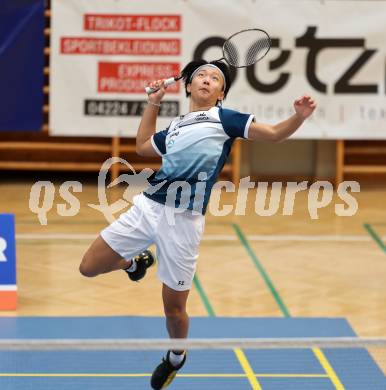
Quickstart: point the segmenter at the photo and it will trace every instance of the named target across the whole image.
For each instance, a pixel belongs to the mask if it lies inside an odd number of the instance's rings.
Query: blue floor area
[[[93,338],[166,338],[165,320],[161,317],[1,317],[0,322],[0,338]],[[190,332],[189,337],[196,338],[252,338],[256,337],[267,338],[294,337],[354,337],[355,333],[345,319],[335,318],[288,318],[206,317],[192,317],[190,324]]]
[[[93,389],[133,390],[150,389],[149,382],[151,371],[160,361],[163,351],[0,351],[0,390],[64,390]],[[0,339],[45,338],[163,338],[167,337],[163,318],[153,317],[54,317],[0,317]],[[333,337],[356,337],[347,320],[331,318],[224,318],[196,317],[191,319],[190,338],[244,338]],[[336,389],[334,382],[312,349],[284,349],[280,350],[242,350],[262,390],[290,389],[323,390]],[[170,389],[208,390],[229,389],[235,390],[252,389],[250,382],[234,351],[228,350],[191,350],[188,355],[187,363],[171,385]],[[325,349],[323,354],[345,389],[362,390],[386,390],[385,376],[365,349]]]

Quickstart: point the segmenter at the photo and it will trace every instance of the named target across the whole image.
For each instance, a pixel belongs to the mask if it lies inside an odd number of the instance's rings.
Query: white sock
[[[175,367],[176,367],[183,361],[185,354],[185,352],[184,352],[181,354],[175,354],[172,350],[169,355],[169,360],[171,364]]]
[[[126,271],[131,272],[132,272],[136,271],[137,267],[137,262],[132,259],[132,264],[128,269],[127,267]]]

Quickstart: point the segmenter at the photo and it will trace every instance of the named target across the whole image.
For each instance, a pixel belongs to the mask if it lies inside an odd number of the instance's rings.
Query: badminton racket
[[[270,49],[272,44],[271,39],[267,32],[261,29],[244,29],[233,34],[228,38],[227,38],[222,47],[223,57],[217,60],[218,61],[224,60],[228,65],[235,68],[241,68],[251,66],[264,58]],[[163,85],[168,86],[178,81],[184,76],[178,75],[164,80]],[[148,95],[157,91],[161,88],[160,87],[152,88],[146,86],[145,90]]]

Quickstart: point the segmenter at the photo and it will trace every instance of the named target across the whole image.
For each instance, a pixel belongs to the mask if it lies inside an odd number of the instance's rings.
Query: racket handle
[[[164,81],[164,86],[166,87],[174,83],[180,79],[179,77],[172,77],[165,80]],[[153,93],[158,91],[160,88],[161,87],[156,88],[146,87],[145,90],[145,92],[149,95]]]

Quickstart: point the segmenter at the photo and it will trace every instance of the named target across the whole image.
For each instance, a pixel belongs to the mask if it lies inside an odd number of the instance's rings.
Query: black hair
[[[191,82],[191,77],[193,74],[200,66],[208,64],[212,64],[219,68],[223,72],[225,79],[224,99],[225,99],[231,86],[231,82],[229,68],[227,64],[221,61],[214,61],[208,62],[204,60],[198,60],[196,61],[192,61],[187,64],[182,71],[181,74],[185,84],[185,90],[187,98],[191,94],[187,91],[187,87]]]

